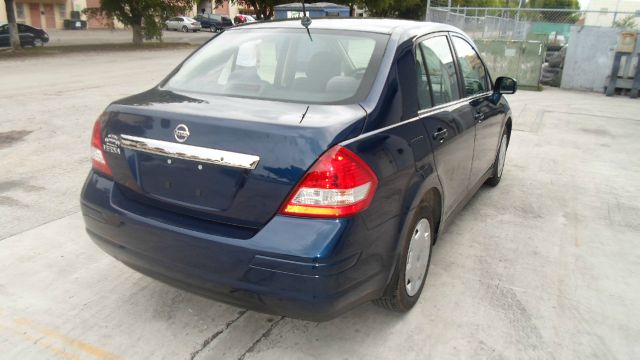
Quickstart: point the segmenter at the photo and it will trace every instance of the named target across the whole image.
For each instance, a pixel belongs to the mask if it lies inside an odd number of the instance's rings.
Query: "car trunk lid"
[[[306,171],[325,150],[335,144],[360,134],[367,113],[358,105],[314,105],[203,95],[186,95],[164,90],[151,91],[119,101],[108,107],[106,125],[103,131],[105,152],[115,180],[129,198],[209,220],[250,227],[261,227],[276,213],[286,197]]]

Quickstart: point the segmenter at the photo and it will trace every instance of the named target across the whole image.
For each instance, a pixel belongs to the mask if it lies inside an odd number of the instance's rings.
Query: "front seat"
[[[307,64],[306,73],[306,77],[295,79],[294,88],[306,92],[324,92],[330,79],[340,74],[340,62],[336,54],[326,51],[321,51],[312,55]]]

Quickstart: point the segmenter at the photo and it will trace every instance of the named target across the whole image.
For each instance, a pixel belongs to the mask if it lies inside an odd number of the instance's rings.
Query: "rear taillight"
[[[291,194],[280,211],[282,215],[330,218],[348,217],[356,214],[366,209],[372,201],[378,182],[376,175],[364,161],[351,151],[341,146],[335,146],[321,156],[305,175],[302,180]]]
[[[91,155],[92,165],[95,170],[112,177],[112,172],[108,164],[104,155],[103,144],[101,133],[101,117],[94,124],[91,142]]]

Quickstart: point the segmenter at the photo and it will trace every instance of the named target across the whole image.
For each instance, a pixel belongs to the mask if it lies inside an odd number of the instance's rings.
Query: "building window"
[[[62,5],[58,5],[59,17],[61,19],[65,19],[67,18],[66,11],[66,5],[64,4],[60,4]]]
[[[15,5],[16,17],[19,19],[24,19],[25,15],[24,10],[24,4],[22,3],[15,3]]]

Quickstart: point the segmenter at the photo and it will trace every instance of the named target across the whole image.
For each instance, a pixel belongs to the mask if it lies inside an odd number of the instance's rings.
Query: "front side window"
[[[356,103],[363,100],[369,93],[378,70],[389,35],[352,31],[311,30],[311,39],[304,29],[238,29],[224,32],[216,37],[184,63],[180,69],[164,84],[164,88],[174,91],[197,92],[207,94],[304,103],[329,104]]]
[[[479,56],[470,44],[466,41],[458,37],[452,37],[454,46],[456,51],[464,82],[464,92],[466,97],[484,93],[488,91],[487,72]]]
[[[418,89],[418,97],[419,105],[420,109],[427,109],[433,106],[431,98],[430,87],[428,77],[426,70],[426,66],[424,62],[424,57],[419,46],[416,50],[416,70]]]
[[[431,87],[431,91],[433,98],[433,105],[439,105],[454,101],[459,99],[459,91],[455,65],[449,44],[446,36],[437,36],[421,42],[419,48],[422,55]]]

